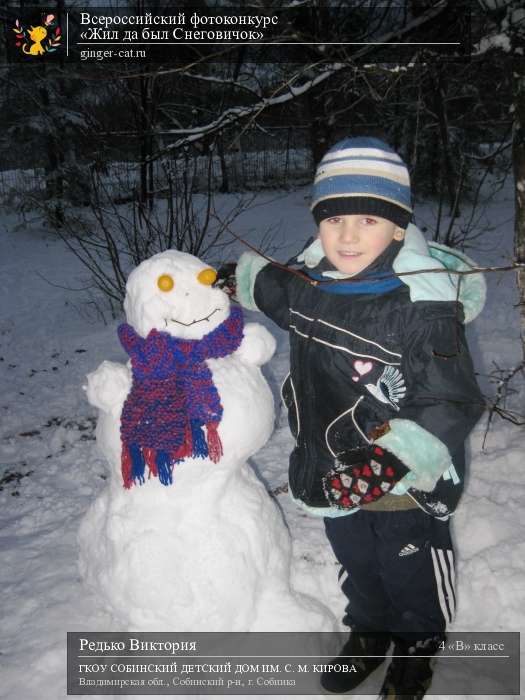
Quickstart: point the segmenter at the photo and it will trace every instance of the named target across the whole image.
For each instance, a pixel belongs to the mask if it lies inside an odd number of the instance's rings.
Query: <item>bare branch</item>
[[[502,369],[498,367],[489,375],[492,382],[497,385],[496,395],[492,403],[489,407],[489,412],[483,440],[483,449],[485,447],[487,436],[495,414],[515,425],[525,425],[525,416],[519,414],[506,408],[505,404],[509,395],[516,392],[510,388],[510,384],[516,375],[520,374],[525,378],[525,361],[523,361],[512,369]]]

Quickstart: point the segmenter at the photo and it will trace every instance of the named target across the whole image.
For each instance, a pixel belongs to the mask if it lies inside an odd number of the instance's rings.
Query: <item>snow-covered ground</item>
[[[108,326],[81,313],[83,292],[73,291],[85,286],[85,272],[63,244],[37,226],[23,227],[12,214],[0,219],[2,313],[0,318],[1,428],[0,432],[1,618],[0,664],[0,697],[6,700],[58,700],[66,696],[66,631],[115,631],[112,620],[101,611],[78,577],[76,534],[81,517],[104,485],[108,470],[94,443],[95,410],[89,405],[81,388],[87,372],[93,371],[102,360],[126,361],[116,336],[117,320]],[[525,477],[523,473],[523,429],[496,418],[483,447],[486,416],[470,437],[471,475],[460,507],[452,521],[458,556],[459,611],[452,629],[460,631],[521,631],[525,618]],[[280,492],[277,496],[293,539],[293,586],[328,605],[340,619],[345,603],[337,584],[338,567],[324,534],[322,521],[306,515],[292,504],[287,494]],[[521,359],[514,274],[496,272],[488,277],[489,293],[485,312],[467,329],[478,373],[486,376],[496,365],[509,368]],[[305,202],[306,189],[290,193],[261,193],[258,206],[235,223],[235,231],[264,231],[270,225],[279,225],[285,244],[278,257],[284,262],[315,229]],[[479,242],[484,250],[468,249],[469,255],[481,263],[502,264],[512,257],[513,184],[509,183],[490,203],[488,222],[494,229]],[[278,423],[269,443],[252,459],[252,466],[271,491],[286,482],[287,458],[292,442],[283,411],[277,407]],[[277,337],[277,352],[264,371],[276,398],[288,365],[288,342],[286,334],[255,313],[246,316],[263,324]],[[418,225],[431,222],[431,208],[418,209]],[[482,375],[479,380],[486,391],[494,391]]]

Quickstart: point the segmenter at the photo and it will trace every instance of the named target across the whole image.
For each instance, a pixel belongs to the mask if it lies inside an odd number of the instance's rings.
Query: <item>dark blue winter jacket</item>
[[[420,273],[393,279],[376,268],[368,272],[372,281],[323,283],[315,286],[253,254],[244,253],[237,267],[237,296],[244,307],[260,310],[290,334],[290,371],[282,385],[282,397],[288,409],[290,427],[296,442],[290,458],[289,483],[292,496],[318,515],[342,515],[330,508],[322,488],[322,477],[334,468],[339,455],[349,449],[374,443],[388,449],[404,462],[410,471],[395,488],[392,495],[408,494],[430,515],[446,518],[458,504],[465,480],[464,441],[484,411],[484,401],[476,381],[463,325],[474,318],[484,305],[486,290],[482,274],[450,275],[445,270],[469,269],[475,264],[464,255],[439,244],[427,244],[421,232],[411,224],[392,264],[395,271],[442,269],[442,273]],[[304,272],[318,281],[339,275],[329,271],[318,241],[303,252]],[[387,432],[378,438],[376,428],[386,425]]]

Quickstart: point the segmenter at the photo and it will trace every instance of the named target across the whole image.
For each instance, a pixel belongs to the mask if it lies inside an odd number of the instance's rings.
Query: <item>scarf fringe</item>
[[[133,484],[132,471],[131,456],[127,447],[123,446],[121,458],[121,469],[123,481],[124,488],[129,489]]]
[[[185,441],[175,454],[152,448],[142,448],[136,444],[128,445],[123,445],[121,467],[124,488],[130,489],[134,484],[145,484],[145,468],[148,467],[148,478],[157,477],[162,484],[166,486],[173,484],[173,471],[174,465],[188,457],[203,458],[208,458],[214,463],[218,462],[223,455],[222,443],[218,434],[218,422],[211,422],[206,425],[207,437],[198,421],[192,421],[191,426],[187,426],[185,433]]]
[[[156,461],[156,450],[152,448],[143,448],[142,453],[143,451],[144,458],[149,470],[148,478],[152,476],[157,478],[158,472]]]
[[[208,446],[209,458],[215,463],[219,461],[223,454],[222,443],[218,434],[218,422],[212,422],[207,424],[207,430]]]
[[[208,446],[204,432],[200,424],[196,421],[192,419],[191,424],[192,450],[192,456],[205,458],[208,457]]]
[[[139,485],[145,482],[145,468],[146,462],[141,448],[137,445],[132,444],[123,450],[122,465],[122,471],[124,482],[124,487],[129,488],[138,481]]]
[[[158,451],[156,457],[156,464],[158,475],[159,480],[163,485],[167,486],[173,483],[172,482],[173,464],[169,454],[163,451]]]

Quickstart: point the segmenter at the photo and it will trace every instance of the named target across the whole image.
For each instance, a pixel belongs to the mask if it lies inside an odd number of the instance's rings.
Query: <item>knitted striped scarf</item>
[[[118,332],[120,342],[130,357],[132,369],[132,386],[124,404],[121,417],[122,466],[123,486],[128,489],[135,483],[144,484],[146,464],[150,475],[157,477],[163,485],[172,484],[173,465],[189,457],[202,457],[217,463],[222,455],[222,446],[217,430],[223,411],[219,395],[213,381],[211,372],[206,363],[207,359],[224,357],[234,352],[239,346],[243,337],[243,321],[242,310],[236,306],[224,322],[199,340],[182,340],[154,329],[144,339],[128,324],[119,325]]]

